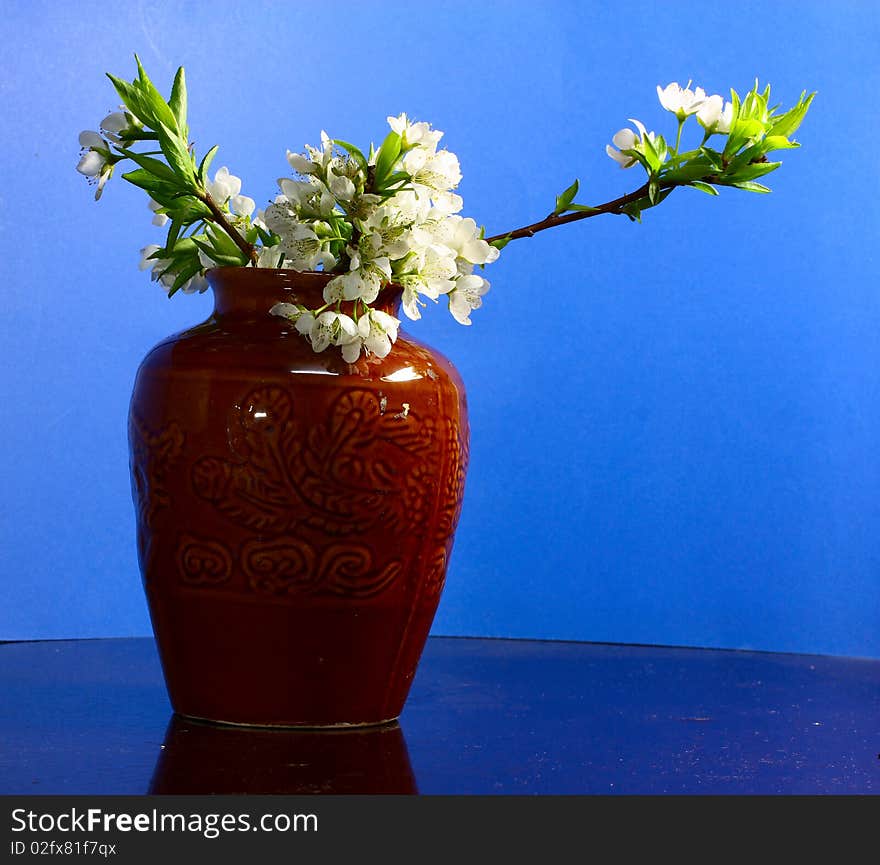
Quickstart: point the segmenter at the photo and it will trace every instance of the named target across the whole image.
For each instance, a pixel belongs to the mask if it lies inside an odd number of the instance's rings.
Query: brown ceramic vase
[[[177,713],[196,718],[251,725],[340,726],[383,723],[400,716],[441,594],[462,499],[467,460],[468,430],[464,390],[458,374],[443,356],[401,333],[387,358],[363,357],[354,365],[344,362],[337,348],[316,354],[289,321],[268,314],[275,302],[299,302],[313,309],[321,305],[328,274],[225,267],[208,272],[215,299],[214,313],[206,322],[160,343],[146,357],[137,374],[130,414],[131,467],[141,571],[170,698]],[[396,315],[401,295],[389,286],[375,306]]]

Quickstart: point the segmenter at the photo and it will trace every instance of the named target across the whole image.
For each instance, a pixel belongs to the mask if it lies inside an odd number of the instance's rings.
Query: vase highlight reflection
[[[318,306],[328,274],[226,267],[208,272],[215,297],[214,314],[204,323],[157,345],[140,365],[132,399],[129,430],[140,567],[172,707],[183,715],[222,722],[259,725],[326,726],[382,723],[399,717],[440,598],[461,505],[467,461],[468,432],[464,388],[448,360],[402,333],[387,358],[368,357],[349,365],[332,349],[317,355],[290,322],[268,314],[276,301]],[[377,306],[394,315],[400,294],[389,287]]]
[[[282,795],[339,794],[354,795],[406,795],[418,793],[403,733],[398,723],[365,728],[320,730],[258,729],[208,724],[174,715],[170,720],[148,793],[184,795],[236,795],[249,794]]]

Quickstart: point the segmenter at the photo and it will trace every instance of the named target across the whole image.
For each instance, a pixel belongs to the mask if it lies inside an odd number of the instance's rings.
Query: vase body
[[[442,591],[463,494],[468,436],[464,390],[457,372],[441,355],[401,333],[387,358],[363,357],[349,365],[333,347],[317,354],[289,321],[268,314],[277,301],[320,307],[326,274],[226,267],[209,272],[216,310],[206,322],[157,345],[138,369],[130,411],[131,468],[141,572],[171,702],[178,714],[220,722],[288,726],[338,726],[384,723],[400,715]],[[400,297],[387,288],[376,305],[394,314]]]

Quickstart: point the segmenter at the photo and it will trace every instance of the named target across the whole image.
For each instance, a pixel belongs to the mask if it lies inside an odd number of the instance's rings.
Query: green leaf
[[[731,186],[748,191],[758,193],[767,193],[771,192],[771,189],[759,183],[752,181],[744,181],[730,184]]]
[[[192,239],[198,247],[203,251],[217,264],[221,266],[241,266],[247,262],[240,251],[236,248],[237,256],[227,255],[218,251],[211,243],[194,236]]]
[[[392,131],[388,135],[383,142],[377,154],[375,170],[375,182],[377,189],[383,188],[384,182],[391,171],[400,154],[402,144],[401,137],[396,133]]]
[[[668,152],[668,147],[666,142],[662,135],[656,136],[652,145],[657,157],[659,164],[661,165],[665,162]]]
[[[652,173],[659,170],[662,164],[658,153],[650,139],[645,135],[642,139],[642,145],[644,149],[644,155],[650,168]]]
[[[263,245],[269,247],[276,245],[280,242],[280,237],[258,226],[254,226],[257,230],[259,238]]]
[[[176,242],[183,227],[183,222],[178,218],[172,218],[169,228],[165,243],[165,249],[173,249]]]
[[[768,135],[763,142],[763,146],[764,152],[770,152],[778,150],[792,149],[800,147],[799,143],[790,141],[786,136],[778,135]]]
[[[628,203],[622,210],[625,215],[632,221],[641,222],[641,213],[645,199],[643,198],[636,201]]]
[[[721,153],[711,148],[704,146],[699,149],[702,156],[706,161],[715,171],[719,171],[723,170],[723,158]]]
[[[556,197],[556,206],[553,215],[557,215],[565,212],[577,193],[579,188],[579,182],[576,178],[573,183],[563,191],[560,195]]]
[[[176,240],[174,247],[161,250],[157,256],[163,258],[168,258],[182,265],[186,259],[195,257],[198,258],[199,247],[193,237],[182,237]]]
[[[123,174],[122,178],[136,186],[148,192],[156,201],[165,206],[179,193],[179,187],[157,179],[151,172],[140,168]]]
[[[197,260],[194,262],[186,265],[178,274],[167,295],[170,297],[184,285],[189,280],[194,276],[201,271],[201,263]]]
[[[504,237],[493,240],[489,242],[489,245],[499,250],[503,249],[514,239],[509,235]]]
[[[143,169],[148,171],[157,178],[172,183],[177,183],[177,177],[174,171],[167,165],[159,160],[135,152],[127,149],[122,149],[125,156],[131,159]]]
[[[206,153],[201,162],[198,169],[198,179],[203,184],[207,181],[207,172],[219,148],[219,145],[215,145]]]
[[[340,139],[333,139],[333,143],[337,145],[347,152],[353,158],[364,173],[366,173],[368,169],[368,165],[367,160],[361,150],[354,145]]]
[[[141,97],[140,93],[134,86],[111,74],[106,73],[123,103],[130,113],[146,126],[154,127],[154,119]]]
[[[162,152],[171,168],[177,173],[179,179],[193,189],[195,185],[195,175],[191,158],[185,143],[181,141],[177,133],[164,124],[160,124],[157,130],[159,134],[159,142]]]
[[[187,110],[187,92],[186,88],[184,67],[182,65],[177,71],[173,84],[170,99],[168,104],[177,121],[178,126],[181,131],[185,130],[186,126]]]
[[[144,103],[150,108],[157,123],[166,126],[175,133],[179,132],[176,118],[170,107],[148,77],[136,53],[135,57],[138,69],[139,78],[136,87],[140,92],[140,96]]]
[[[720,194],[714,186],[699,180],[694,180],[688,185],[705,193],[716,196]]]
[[[648,196],[650,203],[652,206],[657,204],[659,199],[660,190],[656,174],[652,175],[649,180]]]
[[[182,195],[177,194],[167,206],[170,215],[174,218],[180,219],[185,225],[189,225],[195,222],[210,218],[212,214],[210,210],[205,203],[189,194]]]
[[[788,111],[774,119],[775,121],[768,131],[768,136],[783,136],[788,137],[798,129],[802,122],[815,96],[815,92],[807,96],[805,91],[801,97],[797,105]]]
[[[601,211],[597,208],[585,205],[575,203],[571,203],[566,210],[587,213],[597,213]]]
[[[240,263],[244,264],[248,261],[244,254],[228,234],[224,231],[214,227],[210,226],[205,230],[215,250],[222,256],[237,259]]]
[[[724,182],[733,183],[749,181],[765,175],[777,169],[783,163],[779,162],[764,162],[750,164],[743,167],[734,172],[723,174]]]
[[[663,174],[663,181],[682,183],[687,183],[693,180],[700,179],[716,173],[715,167],[707,161],[699,160],[694,160],[675,169],[667,172]]]

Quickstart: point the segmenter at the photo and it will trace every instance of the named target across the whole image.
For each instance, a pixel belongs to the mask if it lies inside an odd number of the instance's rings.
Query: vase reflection
[[[396,723],[378,727],[343,730],[301,730],[224,726],[188,719],[175,714],[171,718],[149,788],[148,794],[415,794],[418,790],[401,727]]]

